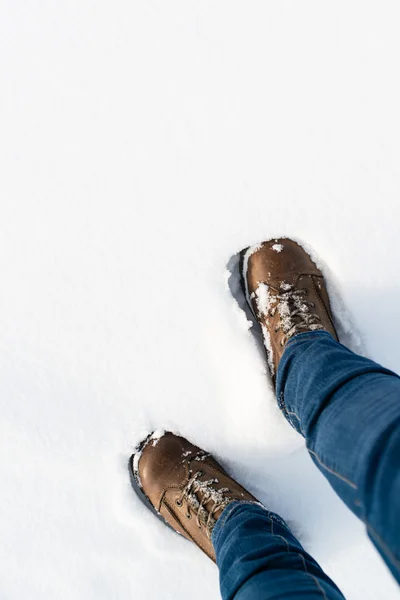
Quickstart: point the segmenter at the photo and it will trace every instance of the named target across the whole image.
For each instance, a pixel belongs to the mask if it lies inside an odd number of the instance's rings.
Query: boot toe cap
[[[132,458],[132,465],[135,477],[140,486],[157,510],[163,493],[168,488],[172,486],[176,486],[177,482],[186,482],[185,459],[196,452],[197,448],[184,439],[169,432],[163,433],[155,432],[146,439],[138,449]]]

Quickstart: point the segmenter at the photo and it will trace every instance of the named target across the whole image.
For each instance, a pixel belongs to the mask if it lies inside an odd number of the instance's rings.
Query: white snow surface
[[[298,537],[351,600],[399,599],[398,588],[355,516],[342,504],[308,457],[302,440],[279,413],[263,358],[256,348],[246,318],[227,289],[225,272],[229,258],[244,247],[288,235],[306,243],[326,273],[343,340],[393,369],[400,370],[399,323],[400,112],[398,2],[288,0],[284,2],[220,0],[146,0],[42,2],[3,0],[0,4],[0,167],[0,361],[1,379],[0,464],[0,597],[9,600],[98,600],[219,599],[217,568],[194,546],[161,524],[132,491],[126,464],[136,444],[153,430],[176,430],[213,453],[260,501],[289,521]]]

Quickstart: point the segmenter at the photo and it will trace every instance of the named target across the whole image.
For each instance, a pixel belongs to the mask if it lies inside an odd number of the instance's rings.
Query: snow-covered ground
[[[169,427],[215,453],[254,494],[292,523],[302,542],[340,586],[349,600],[397,599],[400,592],[359,523],[335,495],[304,451],[302,441],[278,412],[260,352],[227,285],[226,264],[240,248],[273,236],[292,235],[306,242],[329,267],[330,281],[348,310],[354,329],[346,338],[386,365],[400,371],[399,270],[400,166],[399,5],[395,0],[278,1],[197,0],[68,0],[0,0],[0,404],[0,596],[6,600],[219,599],[217,569],[199,550],[166,528],[137,500],[130,487],[127,462],[133,447],[150,429]]]

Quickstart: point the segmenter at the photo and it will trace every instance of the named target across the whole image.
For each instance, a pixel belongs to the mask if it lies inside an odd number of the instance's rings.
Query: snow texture
[[[188,0],[30,2],[3,0],[0,9],[0,127],[0,316],[1,419],[0,424],[0,596],[5,599],[110,600],[184,598],[218,600],[218,570],[198,549],[163,525],[132,491],[127,465],[135,445],[155,429],[175,430],[212,453],[266,506],[288,520],[301,541],[339,585],[348,600],[398,599],[398,588],[367,537],[363,527],[337,497],[307,455],[302,440],[280,414],[267,372],[263,342],[241,295],[236,252],[260,241],[288,236],[306,244],[327,277],[340,337],[347,344],[400,371],[398,286],[400,197],[400,88],[396,75],[400,50],[398,1],[377,3],[348,0],[335,2]]]
[[[271,296],[268,285],[264,283],[260,283],[255,291],[256,301],[258,311],[260,315],[265,316],[267,315],[272,305],[272,301]]]
[[[263,339],[267,354],[267,360],[271,376],[275,376],[274,353],[273,347],[272,345],[270,332],[268,328],[262,323],[261,329],[262,327]]]
[[[153,447],[155,447],[163,436],[165,435],[165,430],[161,429],[159,429],[154,432],[153,433],[150,438]]]

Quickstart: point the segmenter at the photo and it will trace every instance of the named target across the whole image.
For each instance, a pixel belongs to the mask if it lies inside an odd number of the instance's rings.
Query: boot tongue
[[[202,503],[202,508],[199,513],[199,518],[206,524],[209,515],[212,511],[213,513],[212,519],[215,520],[219,517],[227,504],[230,500],[222,490],[225,489],[221,487],[219,481],[212,477],[202,480],[198,480],[195,484],[193,495],[195,496],[197,503],[197,510]],[[209,498],[208,499],[204,502],[205,498]],[[218,506],[217,510],[214,509]]]
[[[225,507],[232,499],[227,494],[226,484],[221,484],[218,477],[218,473],[215,473],[213,468],[209,469],[209,462],[213,463],[214,460],[209,453],[200,452],[193,456],[188,456],[189,468],[189,479],[195,476],[188,499],[188,502],[191,507],[199,516],[200,521],[205,525],[211,512],[213,512],[212,521],[215,521],[221,514]],[[214,466],[218,466],[216,462]],[[199,474],[196,478],[197,472]]]
[[[316,305],[305,299],[303,295],[307,293],[307,288],[295,287],[286,283],[282,283],[280,287],[280,299],[278,305],[278,310],[282,326],[282,330],[285,334],[287,340],[294,335],[302,332],[323,329],[319,316],[312,312]]]

